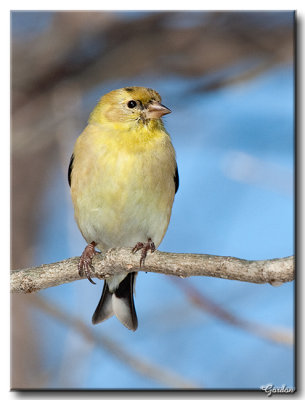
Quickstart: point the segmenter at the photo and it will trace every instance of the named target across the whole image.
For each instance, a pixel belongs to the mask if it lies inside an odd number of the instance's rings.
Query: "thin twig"
[[[170,388],[197,388],[202,387],[178,375],[178,374],[158,365],[155,365],[136,356],[127,351],[119,343],[100,333],[96,334],[85,324],[78,318],[70,315],[57,307],[49,301],[44,300],[41,296],[37,295],[32,297],[31,298],[31,303],[57,320],[65,324],[84,337],[87,341],[96,345],[97,346],[102,348],[110,354],[118,359],[143,376],[147,377]]]
[[[167,253],[158,251],[148,255],[144,266],[140,267],[138,254],[131,254],[131,249],[127,248],[119,249],[111,249],[105,253],[96,255],[93,259],[93,266],[95,270],[94,276],[100,279],[104,279],[114,274],[125,272],[142,271],[160,273],[182,277],[195,276],[207,276],[256,283],[269,283],[275,285],[294,280],[294,256],[268,260],[252,261],[231,257],[197,254]],[[82,278],[78,275],[78,268],[79,256],[58,262],[20,270],[11,271],[11,292],[19,292],[28,293],[74,281]]]

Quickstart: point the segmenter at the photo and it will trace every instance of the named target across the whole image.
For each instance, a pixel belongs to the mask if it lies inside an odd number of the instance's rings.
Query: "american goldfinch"
[[[162,105],[160,95],[154,90],[142,87],[128,87],[112,91],[101,98],[89,117],[88,124],[76,142],[70,162],[68,175],[76,222],[84,238],[88,244],[80,257],[79,275],[85,274],[91,283],[91,262],[97,248],[103,252],[115,247],[132,247],[134,252],[141,250],[140,264],[143,265],[148,250],[152,252],[160,245],[168,226],[175,194],[178,188],[179,182],[175,153],[170,137],[164,127],[161,117],[171,112],[168,108]],[[102,295],[92,319],[94,325],[114,315],[129,329],[136,330],[138,325],[133,296],[136,272],[115,275],[105,280]]]

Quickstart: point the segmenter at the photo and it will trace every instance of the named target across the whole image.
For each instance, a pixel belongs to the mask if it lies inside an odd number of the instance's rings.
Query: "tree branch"
[[[142,271],[160,273],[182,277],[197,276],[205,276],[256,283],[269,283],[275,285],[294,280],[294,256],[267,260],[251,261],[232,257],[197,254],[168,253],[157,251],[147,256],[144,267],[140,268],[138,254],[133,255],[128,247],[119,249],[111,249],[105,253],[96,255],[93,259],[93,266],[95,270],[95,276],[100,279],[104,279],[114,274],[125,272]],[[11,271],[11,293],[19,292],[28,293],[82,279],[78,274],[78,268],[79,256],[54,263],[18,270]]]

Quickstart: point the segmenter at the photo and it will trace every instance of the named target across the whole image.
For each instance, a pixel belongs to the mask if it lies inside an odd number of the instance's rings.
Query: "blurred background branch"
[[[97,334],[91,329],[79,318],[75,317],[64,311],[50,301],[44,300],[40,295],[35,295],[30,297],[30,304],[47,314],[61,323],[76,331],[80,335],[87,341],[93,344],[97,349],[101,348],[103,349],[138,373],[152,380],[156,381],[163,386],[170,388],[178,388],[182,389],[191,388],[198,388],[200,385],[194,383],[172,371],[166,369],[159,365],[154,365],[151,361],[147,361],[133,354],[126,349],[126,345],[124,348],[121,344],[107,336],[100,333]]]
[[[223,307],[216,303],[207,296],[202,294],[197,288],[188,281],[177,279],[174,277],[170,277],[173,283],[179,286],[190,302],[203,311],[208,313],[222,321],[247,331],[254,335],[256,335],[272,342],[288,346],[292,346],[294,342],[294,335],[292,330],[286,329],[279,327],[270,327],[241,318],[228,311]]]

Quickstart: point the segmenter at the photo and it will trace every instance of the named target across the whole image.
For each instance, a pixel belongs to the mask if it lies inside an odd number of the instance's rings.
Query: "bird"
[[[91,113],[85,128],[76,141],[68,170],[68,178],[76,222],[81,233],[87,244],[80,258],[78,270],[80,276],[86,276],[91,283],[96,283],[92,280],[93,272],[92,260],[98,249],[103,253],[112,248],[131,247],[133,254],[141,250],[140,266],[144,265],[148,251],[153,252],[160,244],[167,230],[171,215],[174,198],[179,186],[179,177],[175,151],[170,137],[161,118],[167,114],[172,113],[170,109],[163,105],[159,93],[152,89],[138,86],[132,86],[114,90],[102,96]],[[114,315],[127,328],[134,331],[139,327],[133,297],[137,272],[115,274],[105,279],[101,298],[92,317],[92,324],[98,324]]]

